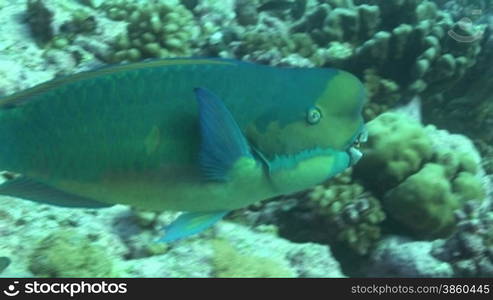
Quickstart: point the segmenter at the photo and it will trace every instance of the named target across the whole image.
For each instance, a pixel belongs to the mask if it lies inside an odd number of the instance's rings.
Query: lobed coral
[[[418,123],[402,115],[395,113],[384,113],[368,124],[369,140],[365,150],[366,154],[355,169],[355,176],[380,199],[385,210],[394,221],[403,226],[415,235],[426,238],[443,236],[451,233],[455,225],[454,211],[462,207],[467,200],[483,200],[485,196],[484,186],[478,174],[479,166],[479,160],[473,153],[441,144],[439,137],[431,138],[429,132]],[[375,175],[375,169],[380,171]]]
[[[405,116],[392,113],[386,113],[381,115],[376,119],[367,125],[369,138],[367,143],[363,145],[364,149],[364,157],[358,164],[355,169],[356,177],[364,181],[366,186],[380,197],[387,191],[396,186],[406,178],[420,169],[425,161],[430,160],[433,154],[433,149],[431,140],[426,134],[424,129],[420,124],[405,117]]]
[[[415,234],[421,237],[437,237],[446,235],[451,233],[455,226],[454,211],[460,208],[466,200],[477,199],[483,199],[484,195],[481,184],[471,173],[461,172],[454,180],[446,175],[446,168],[441,165],[433,163],[428,163],[418,172],[412,175],[395,188],[389,191],[383,198],[383,205],[388,213],[400,224],[411,230]]]

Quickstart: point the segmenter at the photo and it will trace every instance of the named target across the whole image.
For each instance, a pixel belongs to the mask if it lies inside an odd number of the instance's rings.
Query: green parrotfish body
[[[104,68],[51,81],[0,100],[0,169],[22,175],[0,186],[0,193],[40,202],[69,207],[101,207],[117,204],[126,204],[143,209],[187,211],[168,228],[163,241],[175,240],[196,233],[213,224],[228,212],[267,198],[308,188],[339,173],[355,162],[361,154],[353,147],[364,137],[364,125],[361,113],[365,95],[363,86],[357,78],[346,72],[333,69],[316,69],[277,68],[229,60],[213,59],[167,59]]]

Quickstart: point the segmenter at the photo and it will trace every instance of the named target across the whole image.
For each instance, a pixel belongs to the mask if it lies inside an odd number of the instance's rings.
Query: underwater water
[[[109,0],[0,0],[0,260],[0,277],[493,277],[493,0]]]

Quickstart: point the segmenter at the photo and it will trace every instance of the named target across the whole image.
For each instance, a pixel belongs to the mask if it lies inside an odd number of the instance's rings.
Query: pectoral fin
[[[107,204],[87,198],[62,191],[54,187],[44,184],[23,176],[9,180],[0,185],[0,194],[29,200],[42,203],[65,207],[96,208],[112,206]]]
[[[165,236],[158,241],[160,242],[171,242],[188,237],[195,234],[199,233],[210,227],[223,218],[228,212],[226,211],[217,211],[219,212],[189,213],[184,213],[179,216],[175,221],[165,228]]]
[[[194,89],[199,106],[200,128],[202,140],[200,154],[200,161],[201,169],[206,179],[217,181],[223,181],[228,180],[228,173],[236,161],[243,157],[253,158],[247,141],[232,115],[224,104],[218,97],[207,90],[202,88]]]

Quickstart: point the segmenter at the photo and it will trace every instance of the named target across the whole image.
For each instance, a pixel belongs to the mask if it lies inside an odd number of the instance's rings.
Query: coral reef
[[[451,233],[455,225],[454,211],[462,206],[467,200],[484,200],[486,193],[479,173],[480,159],[474,147],[469,143],[469,149],[457,149],[453,144],[449,145],[443,142],[443,132],[436,131],[433,127],[425,128],[418,123],[401,114],[393,113],[384,113],[368,124],[369,139],[364,151],[366,155],[355,168],[355,177],[360,180],[380,199],[385,210],[392,219],[406,228],[419,237],[429,238],[443,236]],[[467,145],[467,141],[460,141],[461,146]],[[375,169],[380,171],[375,175]]]
[[[334,66],[346,68],[368,79],[368,84],[379,92],[369,94],[372,100],[365,114],[369,120],[394,105],[406,95],[420,93],[435,95],[455,84],[476,62],[482,49],[483,40],[479,39],[469,43],[459,43],[446,34],[450,29],[464,35],[482,29],[485,25],[474,25],[468,29],[455,23],[453,9],[443,4],[446,9],[440,10],[432,1],[350,1],[300,0],[289,2],[263,1],[229,1],[219,4],[209,1],[181,1],[181,5],[173,1],[156,1],[143,3],[129,0],[114,0],[110,1],[85,1],[89,8],[103,10],[110,19],[127,22],[126,33],[120,33],[113,45],[112,51],[105,51],[105,61],[116,62],[154,57],[184,56],[194,54],[217,55],[273,64],[307,66]],[[30,0],[28,8],[29,21],[34,29],[49,37],[38,37],[46,42],[54,39],[53,44],[57,47],[63,47],[73,39],[56,35],[68,30],[71,35],[93,31],[96,23],[105,21],[86,7],[71,9],[70,13],[55,11],[44,0]],[[51,22],[53,18],[66,20]],[[481,7],[489,7],[486,2]]]
[[[441,96],[433,98],[424,109],[427,121],[460,133],[466,134],[473,139],[484,157],[484,167],[487,173],[493,174],[493,151],[491,145],[493,142],[493,135],[491,130],[484,130],[493,126],[493,84],[492,79],[493,73],[491,66],[493,63],[493,17],[491,14],[484,17],[484,22],[487,28],[483,35],[484,35],[482,46],[483,50],[476,66],[471,70],[466,78],[454,88],[444,92]]]
[[[75,43],[92,52],[100,59],[109,62],[134,61],[147,58],[199,55],[233,57],[275,65],[312,66],[329,66],[345,68],[365,79],[371,100],[365,110],[366,119],[371,119],[394,106],[403,99],[419,94],[430,95],[424,99],[441,97],[442,91],[454,86],[481,58],[479,54],[485,46],[482,38],[469,43],[459,43],[447,34],[451,29],[459,35],[467,35],[484,29],[484,23],[466,27],[455,23],[454,9],[442,4],[446,9],[440,10],[432,1],[350,1],[300,0],[289,2],[263,1],[226,1],[220,4],[209,1],[161,1],[141,2],[128,0],[96,1],[84,1],[88,6],[55,11],[45,0],[30,0],[29,5],[29,20],[34,31],[38,31],[47,37],[36,35],[41,40],[59,49]],[[125,31],[97,45],[87,42],[82,33],[91,33],[100,22],[103,28],[115,28],[97,14],[96,10],[104,11],[107,17],[126,27]]]
[[[37,40],[41,43],[46,43],[50,41],[54,36],[53,28],[51,26],[52,21],[53,17],[53,12],[45,6],[45,3],[41,0],[29,0],[27,4],[27,21],[29,24],[33,34]]]
[[[480,18],[482,15],[491,13],[493,9],[493,2],[490,0],[453,0],[455,1],[447,0],[437,0],[438,5],[444,9],[451,13],[455,20],[458,20],[462,18],[466,17],[474,19]]]
[[[119,0],[112,1],[105,1],[102,7],[107,12],[107,16],[114,20],[123,20],[128,22],[126,33],[120,35],[116,40],[114,44],[114,52],[107,60],[114,63],[124,61],[138,61],[147,58],[160,58],[178,56],[192,56],[192,47],[197,41],[200,31],[190,11],[181,5],[176,5],[160,2],[147,2],[139,3],[131,1]]]
[[[27,13],[26,20],[31,30],[33,36],[41,47],[50,47],[63,49],[73,42],[77,35],[84,34],[94,34],[98,26],[96,17],[93,11],[77,4],[67,5],[62,5],[53,2],[42,0],[29,0],[27,3]]]
[[[26,7],[25,20],[30,30],[30,35],[36,42],[44,62],[43,66],[45,70],[53,69],[57,71],[57,75],[63,75],[87,69],[91,69],[102,60],[109,56],[113,51],[110,45],[114,42],[115,38],[125,30],[125,24],[113,21],[105,17],[103,13],[77,1],[62,2],[58,1],[34,0],[25,1],[19,0]],[[15,34],[11,33],[6,35],[6,41],[10,40]],[[19,6],[11,5],[8,9],[17,10]]]
[[[342,247],[359,255],[367,255],[380,240],[382,230],[429,239],[448,236],[455,230],[455,211],[463,206],[469,200],[482,200],[486,198],[487,184],[481,169],[481,159],[472,143],[465,137],[438,130],[433,126],[424,127],[418,122],[400,113],[386,113],[367,124],[369,135],[368,143],[363,146],[364,157],[354,169],[326,183],[304,192],[267,201],[240,213],[243,217],[234,217],[250,224],[260,224],[265,223],[278,225],[280,235],[294,241],[313,241]],[[386,222],[386,215],[390,217]]]
[[[329,66],[347,69],[367,80],[367,85],[372,86],[370,94],[371,101],[365,112],[366,118],[371,119],[403,99],[410,98],[417,94],[432,95],[439,94],[444,90],[454,86],[476,63],[482,48],[480,38],[469,43],[461,43],[451,38],[448,33],[451,29],[459,35],[469,35],[478,30],[483,30],[484,25],[464,26],[457,25],[449,13],[439,9],[434,2],[409,0],[403,1],[330,1],[315,0],[311,1],[294,1],[289,5],[275,7],[274,1],[260,6],[258,1],[237,1],[237,23],[227,27],[218,34],[220,40],[206,45],[209,54],[227,57],[234,57],[274,65],[317,66]],[[261,9],[267,5],[270,9]]]
[[[43,52],[33,40],[30,32],[25,23],[20,23],[17,16],[22,15],[25,11],[25,6],[17,5],[7,5],[0,9],[0,18],[3,22],[0,28],[0,39],[3,43],[0,43],[0,96],[4,96],[13,92],[22,90],[52,78],[56,71],[52,70],[47,71],[45,59],[43,57]]]
[[[444,167],[440,165],[432,163],[427,163],[421,170],[404,181],[395,188],[391,190],[384,196],[383,203],[386,210],[396,221],[410,229],[416,234],[422,237],[435,237],[448,234],[452,231],[455,224],[453,214],[455,210],[462,206],[465,200],[476,199],[480,199],[483,197],[480,184],[473,177],[470,173],[464,173],[458,176],[454,181],[450,182],[450,178],[446,176]],[[461,195],[460,192],[465,192],[467,195]],[[458,190],[458,194],[453,192]]]
[[[303,192],[283,197],[259,204],[246,210],[241,211],[240,216],[232,216],[236,220],[242,220],[250,224],[260,224],[264,223],[273,224],[279,227],[278,231],[280,235],[291,240],[301,242],[315,242],[333,245],[337,244],[358,255],[366,256],[381,237],[381,224],[385,219],[385,214],[382,209],[380,202],[368,192],[362,186],[351,179],[351,172],[349,171],[325,183]]]
[[[241,277],[239,278],[252,277],[268,278],[273,277],[295,277],[295,273],[287,267],[265,258],[254,256],[246,256],[239,253],[235,249],[229,242],[222,240],[213,240],[211,241],[214,252],[214,255],[212,263],[214,268],[213,273],[213,277],[224,278]]]
[[[475,140],[475,142],[477,146],[483,157],[483,159],[482,164],[484,169],[487,174],[493,174],[493,145],[489,144],[482,140]]]
[[[468,202],[464,209],[456,211],[456,216],[458,223],[457,227],[458,229],[453,235],[444,241],[438,241],[434,243],[432,254],[439,259],[451,264],[457,277],[493,277],[493,213],[489,207],[485,207],[476,202]]]
[[[122,206],[99,210],[80,210],[49,207],[0,196],[0,277],[65,276],[199,277],[344,277],[339,263],[357,265],[355,261],[343,261],[344,254],[356,255],[366,265],[360,276],[399,277],[491,277],[493,268],[492,206],[491,181],[483,173],[493,174],[493,114],[493,2],[489,0],[298,0],[286,1],[264,0],[157,0],[153,1],[111,0],[50,1],[44,0],[0,0],[0,97],[56,77],[93,68],[103,63],[115,63],[153,58],[184,56],[215,56],[246,60],[272,65],[304,67],[338,67],[353,72],[365,82],[369,100],[364,110],[371,138],[363,148],[365,155],[355,169],[307,191],[267,201],[237,212],[231,218],[237,223],[223,222],[199,236],[169,246],[152,242],[162,234],[161,228],[177,217],[175,213],[141,211]],[[424,123],[447,129],[443,131],[387,111],[417,95],[423,100],[420,109]],[[469,139],[448,132],[465,134],[474,141],[475,148]],[[456,37],[467,37],[467,42],[457,41]]]
[[[487,129],[493,127],[493,72],[490,67],[493,63],[493,50],[492,53],[483,57],[479,66],[474,69],[474,73],[471,73],[465,81],[455,89],[444,93],[442,96],[433,98],[434,103],[430,103],[425,106],[425,117],[427,121],[460,133],[466,134],[474,139],[479,148],[486,157],[492,158],[488,145],[493,144],[493,135],[492,131]],[[493,35],[488,41],[488,48],[492,49],[493,43]],[[479,78],[473,74],[479,73],[483,75]]]
[[[454,273],[452,266],[446,262],[441,261],[432,255],[432,246],[429,242],[419,241],[414,241],[404,237],[398,236],[389,236],[380,242],[377,248],[371,255],[367,269],[366,274],[371,277],[423,277],[431,278],[436,277],[440,278],[449,277],[453,277]]]
[[[363,145],[364,157],[359,163],[355,169],[356,177],[362,179],[368,187],[380,197],[387,191],[397,185],[410,175],[418,171],[424,163],[432,158],[433,150],[431,138],[427,136],[423,127],[418,122],[411,120],[405,116],[392,113],[386,113],[379,116],[378,118],[367,124],[369,137],[367,143]],[[374,170],[380,170],[375,173]]]
[[[380,224],[384,221],[385,215],[379,201],[369,193],[359,184],[351,181],[350,173],[340,177],[323,185],[316,186],[305,195],[306,200],[302,200],[303,205],[306,205],[312,213],[323,221],[325,229],[329,238],[344,245],[359,255],[366,255],[380,238],[381,234]]]
[[[163,233],[156,228],[168,224],[175,218],[176,213],[153,214],[151,222],[144,222],[143,218],[149,220],[150,213],[136,212],[125,206],[117,206],[100,210],[84,209],[69,209],[37,204],[23,200],[0,196],[0,207],[9,208],[0,210],[0,231],[2,235],[0,254],[8,257],[11,262],[9,266],[0,273],[0,277],[70,276],[179,277],[212,277],[218,269],[211,263],[215,260],[220,266],[221,257],[228,259],[234,256],[240,259],[244,256],[271,262],[273,266],[279,265],[286,273],[298,277],[343,277],[339,264],[331,255],[330,249],[326,246],[311,244],[296,244],[277,237],[272,231],[259,228],[253,230],[241,225],[221,221],[213,230],[196,237],[178,242],[165,250],[153,252],[146,250],[153,245],[163,245],[153,243]],[[222,251],[226,256],[216,255],[214,241],[220,241],[234,246],[235,251]],[[248,276],[246,269],[227,268],[222,275]],[[268,273],[274,276],[282,276],[280,273]],[[222,261],[223,266],[229,261]]]
[[[43,239],[34,247],[33,252],[30,258],[30,263],[29,267],[35,276],[50,277],[117,277],[118,275],[114,269],[112,262],[113,258],[107,253],[105,249],[92,243],[91,239],[73,230],[62,231],[55,232]]]

